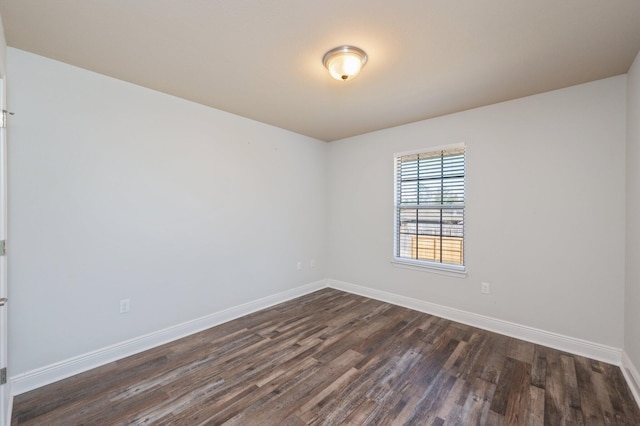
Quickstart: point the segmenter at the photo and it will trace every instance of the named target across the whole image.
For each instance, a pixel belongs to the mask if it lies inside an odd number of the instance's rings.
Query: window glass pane
[[[405,181],[401,182],[400,187],[400,194],[401,192],[400,200],[400,204],[418,204],[418,181],[417,180],[413,181]]]
[[[465,184],[465,165],[464,148],[452,149],[397,157],[396,242],[397,248],[396,257],[459,265],[464,265],[464,206]]]
[[[464,204],[464,155],[457,152],[445,154],[450,151],[439,151],[440,156],[435,156],[431,153],[401,157],[398,166],[398,182],[399,204],[417,204],[421,205],[444,204]]]

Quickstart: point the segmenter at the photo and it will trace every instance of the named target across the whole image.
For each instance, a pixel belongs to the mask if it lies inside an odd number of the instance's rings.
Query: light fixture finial
[[[355,78],[366,63],[368,58],[366,53],[362,49],[352,46],[344,45],[332,49],[325,53],[323,59],[323,63],[333,78],[340,81],[346,81]]]

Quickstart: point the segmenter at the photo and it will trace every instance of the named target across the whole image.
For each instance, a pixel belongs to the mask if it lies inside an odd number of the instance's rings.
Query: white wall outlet
[[[297,269],[298,271],[302,270],[303,266],[303,263],[300,261],[298,261],[297,264]]]
[[[315,268],[316,266],[316,261],[315,259],[311,259],[310,262],[310,268]]]
[[[491,292],[490,289],[490,283],[482,282],[481,285],[481,292],[484,294],[488,294]]]
[[[127,313],[130,311],[130,300],[128,299],[122,299],[124,300],[120,300],[119,306],[119,310],[120,314]]]

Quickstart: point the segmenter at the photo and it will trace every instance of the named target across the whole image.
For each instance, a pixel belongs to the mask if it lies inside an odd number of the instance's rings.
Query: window
[[[424,152],[399,154],[395,156],[395,262],[459,273],[465,273],[464,249],[465,177],[465,150],[463,145],[457,145]]]

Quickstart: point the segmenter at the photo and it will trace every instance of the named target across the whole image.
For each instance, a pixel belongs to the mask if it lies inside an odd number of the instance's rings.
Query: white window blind
[[[456,147],[421,153],[395,156],[396,179],[395,252],[396,261],[406,259],[430,265],[452,265],[464,266],[464,225],[465,203],[465,147]]]

